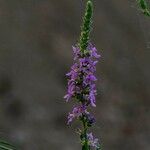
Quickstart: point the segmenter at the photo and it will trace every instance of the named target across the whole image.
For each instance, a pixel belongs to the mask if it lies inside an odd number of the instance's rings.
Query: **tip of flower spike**
[[[93,6],[93,4],[91,0],[88,0],[87,3],[87,5],[89,5]]]

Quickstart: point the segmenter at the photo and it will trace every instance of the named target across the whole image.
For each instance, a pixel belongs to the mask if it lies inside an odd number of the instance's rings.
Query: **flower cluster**
[[[98,61],[95,59],[97,59],[101,56],[97,54],[97,51],[95,47],[91,44],[90,43],[85,53],[83,55],[80,51],[79,47],[73,47],[74,56],[74,60],[75,62],[71,68],[71,70],[70,72],[66,74],[68,78],[68,88],[67,93],[64,98],[68,101],[72,98],[76,98],[86,106],[89,104],[91,104],[91,106],[95,107],[96,105],[95,94],[96,96],[95,81],[98,79],[95,77],[96,65]]]
[[[91,146],[97,149],[100,149],[100,146],[98,140],[99,142],[98,138],[94,138],[92,133],[88,133],[90,134],[87,134],[88,141],[90,146]]]
[[[78,118],[82,116],[83,113],[89,113],[87,112],[86,111],[86,110],[84,106],[76,106],[78,107],[74,107],[72,111],[72,113],[69,113],[68,118],[68,124],[67,122],[68,125],[72,122],[74,118]]]
[[[93,115],[92,115],[87,111],[87,107],[86,107],[83,105],[79,106],[77,106],[73,108],[72,113],[69,113],[68,118],[68,122],[67,123],[68,125],[72,123],[70,122],[72,122],[74,118],[80,118],[84,115],[85,118],[87,122],[87,125],[90,126],[94,123],[95,123],[95,119]]]
[[[65,98],[67,102],[74,98],[75,99],[77,100],[78,104],[78,105],[74,107],[71,113],[69,113],[68,118],[68,124],[71,124],[72,120],[76,118],[82,121],[84,120],[86,123],[87,127],[93,126],[92,125],[94,122],[95,124],[95,119],[93,115],[90,114],[87,110],[88,106],[96,107],[96,101],[95,97],[97,93],[96,89],[95,82],[97,79],[95,76],[97,60],[101,56],[97,54],[97,49],[90,43],[87,48],[87,49],[83,54],[78,46],[74,47],[73,46],[74,59],[74,63],[71,68],[71,71],[68,73],[66,75],[68,79],[68,85],[67,94],[63,97]],[[97,150],[98,144],[98,140],[93,138],[93,137],[92,133],[88,134],[87,132],[86,134],[89,145],[96,148]]]

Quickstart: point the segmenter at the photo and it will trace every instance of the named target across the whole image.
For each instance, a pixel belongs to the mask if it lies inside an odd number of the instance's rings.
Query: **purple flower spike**
[[[89,107],[96,107],[96,97],[97,93],[96,88],[96,83],[97,79],[95,74],[96,70],[96,64],[98,63],[98,59],[101,57],[98,53],[96,47],[90,43],[89,44],[90,38],[90,34],[92,22],[93,10],[93,1],[91,0],[87,0],[86,5],[85,14],[83,18],[83,23],[81,27],[81,32],[79,40],[77,45],[72,47],[74,59],[74,63],[71,68],[70,71],[66,74],[68,81],[67,94],[63,97],[65,98],[67,102],[71,100],[72,99],[76,106],[72,108],[74,109],[69,113],[67,123],[69,126],[75,118],[76,119],[79,120],[82,124],[82,129],[78,129],[78,133],[80,136],[81,143],[82,147],[82,150],[100,150],[100,145],[99,147],[98,139],[93,137],[92,133],[87,134],[89,129],[95,122],[95,118],[89,111]]]
[[[97,54],[97,51],[95,47],[91,44],[90,43],[88,47],[90,55],[86,55],[83,57],[79,48],[80,47],[73,47],[74,56],[74,60],[75,62],[71,68],[71,71],[65,75],[68,77],[68,88],[67,93],[64,98],[68,101],[72,98],[75,97],[83,97],[85,102],[83,102],[87,104],[85,105],[92,104],[90,105],[94,107],[96,106],[95,102],[96,103],[95,97],[96,95],[95,82],[97,79],[95,76],[96,66],[97,62],[99,61],[95,60],[101,56]]]
[[[96,65],[98,61],[97,59],[101,56],[97,54],[97,51],[95,47],[91,44],[88,45],[86,53],[81,53],[81,51],[79,47],[73,47],[74,59],[74,63],[71,68],[70,71],[66,75],[68,79],[68,82],[67,93],[64,97],[68,103],[73,97],[79,104],[79,105],[73,108],[72,112],[69,113],[67,123],[69,126],[75,118],[85,123],[87,127],[91,127],[95,122],[95,120],[94,116],[90,114],[87,110],[89,106],[96,107],[96,96],[97,94],[95,82],[97,81],[97,79],[95,75],[96,69]],[[89,146],[94,148],[97,150],[99,145],[98,140],[99,139],[94,138],[92,134],[92,133],[87,134],[87,135]],[[84,137],[83,140],[81,135],[81,141],[82,139],[84,144]]]

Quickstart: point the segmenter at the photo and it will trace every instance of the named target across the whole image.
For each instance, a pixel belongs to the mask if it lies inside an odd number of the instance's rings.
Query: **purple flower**
[[[86,114],[87,121],[87,125],[90,126],[96,122],[95,117],[89,113],[90,114]]]
[[[93,73],[89,74],[86,76],[86,80],[89,82],[96,81],[98,79],[92,74]]]
[[[65,101],[69,101],[71,97],[72,98],[74,96],[75,90],[74,92],[75,86],[74,82],[69,81],[68,84],[68,91],[67,89],[68,93],[63,97],[67,100]]]
[[[89,98],[91,106],[96,107],[96,103],[95,105],[96,102],[95,95],[94,91],[90,91]]]
[[[78,76],[78,64],[76,63],[71,67],[71,71],[70,72],[65,75],[72,80],[75,80]]]
[[[88,141],[90,146],[95,148],[96,150],[100,148],[99,145],[100,145],[97,138],[94,138],[92,133],[88,133],[90,134],[87,134]]]
[[[93,57],[97,58],[101,57],[101,56],[97,54],[97,50],[96,47],[95,47],[90,43],[88,47],[88,50],[90,50],[90,54],[92,58]]]
[[[73,120],[75,118],[79,118],[79,117],[83,115],[81,114],[85,114],[88,113],[85,106],[76,106],[78,107],[74,107],[71,113],[70,112],[68,116],[68,120],[67,124],[70,124]]]
[[[80,53],[80,49],[77,47],[72,46],[73,51],[74,55],[74,59],[75,61],[78,57],[79,59]]]

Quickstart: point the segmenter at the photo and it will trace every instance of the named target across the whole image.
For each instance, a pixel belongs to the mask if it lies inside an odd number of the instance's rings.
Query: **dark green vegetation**
[[[16,148],[9,143],[3,140],[0,140],[0,150],[16,150]]]
[[[147,2],[144,0],[137,0],[139,6],[144,15],[149,16],[150,18],[150,9]]]

